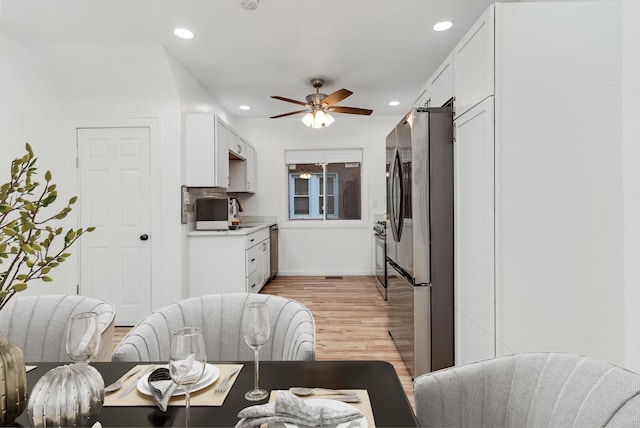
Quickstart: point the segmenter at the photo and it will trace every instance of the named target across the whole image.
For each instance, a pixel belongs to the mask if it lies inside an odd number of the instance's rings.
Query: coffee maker
[[[243,210],[237,198],[230,197],[232,198],[228,198],[228,225],[229,229],[235,229],[239,226],[240,220],[239,213],[243,211]]]

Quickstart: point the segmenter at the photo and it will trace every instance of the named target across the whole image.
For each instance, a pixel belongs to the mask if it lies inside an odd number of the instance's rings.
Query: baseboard
[[[343,271],[339,270],[323,271],[284,271],[280,270],[277,272],[277,276],[375,276],[375,271],[363,270]]]

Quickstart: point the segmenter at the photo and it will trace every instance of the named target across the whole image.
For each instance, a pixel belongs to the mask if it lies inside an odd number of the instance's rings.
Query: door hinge
[[[452,143],[455,143],[456,141],[456,127],[455,122],[452,129]]]
[[[76,168],[80,167],[79,166],[79,159],[80,158],[76,157]]]

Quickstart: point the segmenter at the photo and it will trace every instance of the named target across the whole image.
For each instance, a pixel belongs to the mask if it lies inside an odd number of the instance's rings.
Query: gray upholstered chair
[[[563,427],[593,428],[600,427],[640,427],[640,375],[602,361],[577,355],[557,353],[528,353],[500,357],[450,368],[419,376],[414,382],[414,396],[417,416],[421,427],[492,428],[510,427],[514,428]]]
[[[278,296],[258,294],[230,293],[189,298],[169,305],[149,315],[135,326],[122,340],[113,351],[112,361],[168,361],[170,348],[171,334],[174,330],[186,326],[201,327],[204,335],[207,359],[211,361],[236,361],[253,359],[253,351],[245,344],[241,329],[243,309],[247,302],[264,301],[268,304],[271,324],[271,338],[260,350],[260,359],[265,360],[315,360],[315,323],[311,313],[304,305],[296,301]]]
[[[100,299],[74,295],[42,295],[40,296],[14,296],[0,312],[0,330],[4,336],[21,348],[26,361],[33,362],[71,362],[66,352],[66,332],[67,322],[71,315],[83,312],[96,312],[98,316],[98,321],[101,338],[99,354],[92,361],[109,361],[113,345],[113,340],[115,313],[113,305]]]

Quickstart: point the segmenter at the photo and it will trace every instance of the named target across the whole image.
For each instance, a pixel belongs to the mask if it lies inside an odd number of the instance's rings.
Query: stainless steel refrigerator
[[[387,201],[387,292],[389,314],[389,332],[413,377],[429,372],[454,365],[453,222],[453,114],[449,107],[412,109],[386,138],[386,155],[388,168]]]

